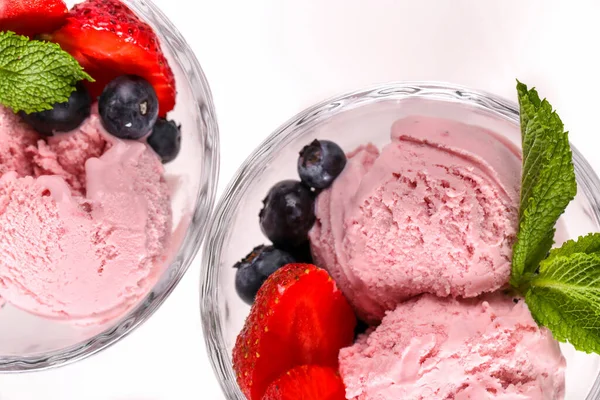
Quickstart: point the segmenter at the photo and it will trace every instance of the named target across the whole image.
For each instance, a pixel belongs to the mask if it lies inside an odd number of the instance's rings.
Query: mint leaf
[[[576,242],[568,242],[540,264],[539,273],[528,284],[528,288],[525,294],[525,300],[535,320],[540,324],[550,329],[555,339],[564,342],[568,341],[579,351],[600,353],[600,255],[597,251],[600,247],[600,237],[597,233],[581,238]],[[592,253],[574,252],[579,250],[592,250]]]
[[[596,253],[600,254],[600,233],[591,233],[587,235],[579,237],[577,240],[567,240],[560,248],[552,249],[547,259],[560,256],[569,256],[576,253],[584,253],[589,254]]]
[[[519,223],[519,229],[513,251],[511,282],[512,286],[519,287],[522,283],[523,277],[534,273],[540,263],[547,255],[553,243],[556,222],[576,193],[577,189],[570,145],[561,120],[546,100],[541,101],[535,89],[528,90],[526,85],[519,82],[517,86],[521,111],[521,122],[523,153],[523,163]]]
[[[523,155],[523,162],[519,219],[519,229],[513,251],[511,283],[524,297],[533,317],[538,323],[550,329],[554,338],[560,341],[569,342],[579,351],[600,353],[600,233],[594,233],[566,242],[558,249],[552,249],[556,222],[576,193],[577,189],[570,145],[561,120],[546,100],[541,100],[535,89],[528,90],[526,85],[518,82],[517,89],[519,97]]]
[[[518,82],[517,87],[520,107],[521,133],[522,143],[523,165],[520,216],[521,218],[527,204],[527,200],[531,195],[531,191],[533,187],[532,181],[539,176],[540,168],[544,165],[539,162],[540,152],[546,148],[546,143],[539,139],[544,139],[543,127],[538,123],[532,123],[538,114],[545,116],[552,114],[552,107],[545,99],[541,101],[537,92],[534,88],[529,92],[525,84]],[[557,129],[563,130],[562,123],[559,118],[558,121],[552,121],[558,125]],[[532,124],[528,131],[527,127]]]
[[[527,86],[517,80],[517,89],[520,107],[520,124],[522,136],[521,135],[523,152],[524,154],[528,152],[531,146],[530,142],[526,143],[526,139],[532,139],[532,136],[525,135],[525,129],[531,119],[535,116],[536,112],[541,106],[541,101],[536,90],[528,91]]]
[[[64,51],[56,44],[34,40],[30,40],[26,37],[17,35],[11,32],[0,32],[0,103],[10,108],[15,112],[24,111],[28,113],[41,111],[49,109],[56,103],[66,102],[73,91],[77,82],[84,79],[94,81],[81,67],[73,57]]]

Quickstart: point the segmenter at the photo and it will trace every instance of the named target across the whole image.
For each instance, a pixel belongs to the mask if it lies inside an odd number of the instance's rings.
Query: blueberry
[[[298,181],[286,180],[278,183],[272,187],[263,202],[264,205],[259,214],[260,225],[263,232],[278,248],[298,248],[308,240],[308,233],[315,221],[314,204],[314,196],[310,189]]]
[[[124,75],[114,79],[105,87],[99,99],[98,105],[103,127],[111,134],[122,139],[138,139],[150,133],[157,119],[158,113],[158,100],[154,89],[151,84],[141,77],[130,75]]]
[[[147,139],[147,143],[160,157],[163,163],[167,163],[175,159],[179,152],[181,147],[181,137],[180,126],[176,125],[175,122],[160,118],[159,117],[154,126],[151,134]]]
[[[298,246],[284,246],[279,248],[286,251],[292,255],[296,260],[297,262],[301,263],[314,264],[311,252],[310,243],[308,240]]]
[[[79,83],[76,86],[76,90],[72,92],[67,102],[54,104],[53,109],[28,114],[21,112],[20,114],[24,121],[34,128],[38,132],[43,135],[51,136],[56,132],[67,132],[76,129],[90,115],[91,105],[91,98],[88,91],[83,84]]]
[[[258,291],[266,279],[274,272],[278,269],[287,264],[296,262],[294,258],[288,253],[270,246],[261,245],[255,248],[242,260],[233,266],[238,270],[236,271],[235,284],[236,290],[241,299],[248,304],[252,304]]]
[[[346,157],[343,151],[338,145],[333,142],[325,140],[315,140],[303,148],[298,159],[298,172],[301,179],[307,186],[317,189],[324,189],[330,186],[337,177],[343,170],[346,164]]]

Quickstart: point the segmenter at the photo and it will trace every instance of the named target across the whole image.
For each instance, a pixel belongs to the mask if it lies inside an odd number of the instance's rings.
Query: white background
[[[376,82],[411,79],[448,81],[487,90],[514,99],[515,78],[536,86],[556,107],[571,133],[571,138],[596,169],[600,170],[598,127],[600,80],[600,1],[473,1],[321,0],[156,0],[191,44],[207,75],[213,91],[221,132],[222,156],[220,190],[229,181],[237,167],[255,146],[281,123],[305,107],[325,97]],[[71,366],[40,373],[0,376],[0,400],[152,400],[223,399],[205,354],[198,308],[199,259],[197,260],[175,292],[150,321],[124,340],[100,354]]]

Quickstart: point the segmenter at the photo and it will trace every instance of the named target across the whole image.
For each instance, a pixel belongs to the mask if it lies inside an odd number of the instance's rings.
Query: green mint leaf
[[[518,234],[513,250],[511,284],[518,288],[522,283],[523,277],[534,273],[540,263],[547,255],[553,243],[556,222],[576,193],[577,187],[568,136],[559,117],[548,102],[540,99],[535,89],[528,90],[526,85],[519,82],[517,87],[521,112],[521,122],[523,153],[523,164]]]
[[[579,237],[577,240],[567,240],[560,248],[552,249],[549,254],[548,259],[560,256],[571,256],[572,254],[579,253],[591,254],[596,253],[600,254],[600,233],[591,233],[587,235]]]
[[[556,222],[576,193],[577,189],[570,145],[561,120],[546,100],[541,100],[535,89],[528,90],[526,85],[518,82],[517,89],[519,97],[523,155],[523,164],[519,219],[519,229],[513,251],[511,282],[523,295],[534,319],[540,324],[549,328],[556,340],[570,343],[579,351],[600,353],[600,233],[594,233],[566,242],[559,248],[551,250]]]
[[[30,40],[26,37],[17,35],[11,32],[0,32],[0,103],[10,108],[15,112],[22,111],[29,113],[51,109],[55,103],[66,102],[73,91],[77,82],[84,79],[94,81],[82,68],[74,58],[63,50],[56,44],[34,40]]]
[[[547,259],[541,262],[539,272],[528,284],[528,288],[525,293],[525,300],[535,320],[540,324],[550,329],[555,339],[565,342],[569,342],[579,351],[600,353],[600,253],[597,252],[600,247],[600,235],[596,234],[580,238],[577,242],[569,241],[564,246],[557,250]],[[579,250],[591,250],[593,253],[575,252]]]

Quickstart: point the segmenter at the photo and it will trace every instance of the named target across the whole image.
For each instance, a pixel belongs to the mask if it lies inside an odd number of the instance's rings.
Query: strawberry
[[[261,400],[345,400],[345,387],[337,371],[329,367],[303,365],[286,372],[270,384]]]
[[[0,0],[0,31],[12,31],[18,34],[32,37],[39,34],[52,32],[61,27],[66,20],[68,14],[68,10],[63,0]]]
[[[112,79],[125,74],[140,75],[153,85],[159,100],[159,115],[163,117],[174,108],[176,92],[174,75],[160,47],[158,39],[151,27],[142,21],[128,8],[118,0],[88,0],[83,3],[75,5],[70,12],[65,25],[51,35],[50,40],[59,43],[63,49],[71,54],[96,81],[88,86],[94,99],[99,96],[104,88]]]
[[[271,275],[259,290],[253,306],[242,330],[237,338],[233,353],[233,362],[239,386],[249,400],[260,400],[269,384],[285,372],[297,366],[312,364],[337,368],[339,349],[352,344],[356,319],[351,307],[333,280],[326,271],[310,264],[288,264]]]

